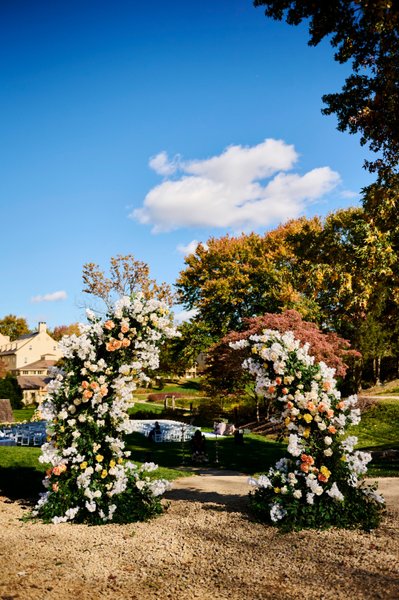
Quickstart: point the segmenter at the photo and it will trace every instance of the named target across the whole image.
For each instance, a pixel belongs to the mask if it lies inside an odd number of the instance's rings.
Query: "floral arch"
[[[130,452],[125,450],[124,435],[131,431],[127,410],[131,403],[132,394],[138,385],[148,380],[148,372],[158,367],[159,346],[163,339],[176,335],[168,310],[163,303],[155,299],[146,299],[141,292],[131,297],[120,298],[104,320],[87,310],[88,324],[80,327],[81,335],[64,336],[60,344],[64,356],[62,369],[51,384],[49,394],[41,409],[42,417],[49,421],[47,444],[43,445],[40,461],[50,465],[43,483],[47,489],[36,505],[32,515],[54,523],[70,521],[97,524],[109,521],[124,522],[140,520],[162,511],[159,498],[169,484],[165,480],[148,478],[148,472],[157,468],[153,463],[148,463],[139,468],[129,460]]]
[[[251,507],[260,520],[275,524],[286,530],[299,529],[306,527],[320,528],[329,526],[374,528],[379,522],[384,503],[383,497],[378,494],[375,486],[368,485],[363,481],[371,455],[354,449],[358,439],[353,436],[342,438],[349,425],[360,422],[360,410],[356,408],[357,396],[342,399],[334,378],[334,371],[323,362],[315,363],[314,358],[308,354],[309,344],[302,345],[291,332],[281,333],[275,330],[266,330],[261,334],[230,344],[235,349],[248,347],[249,356],[242,365],[255,377],[257,393],[274,401],[279,421],[284,423],[288,437],[288,457],[279,460],[268,473],[250,481],[256,488],[250,495]]]

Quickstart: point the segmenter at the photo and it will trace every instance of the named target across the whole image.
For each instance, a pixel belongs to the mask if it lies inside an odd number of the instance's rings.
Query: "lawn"
[[[388,450],[395,450],[399,451],[399,401],[387,399],[379,401],[370,407],[367,411],[363,413],[360,424],[349,429],[348,434],[357,436],[359,441],[357,447],[359,449],[381,453]],[[369,476],[399,476],[399,455],[384,457],[378,454],[369,465]]]

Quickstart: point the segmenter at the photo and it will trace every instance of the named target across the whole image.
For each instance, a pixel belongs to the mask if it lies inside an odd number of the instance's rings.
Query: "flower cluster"
[[[33,512],[34,515],[55,523],[70,521],[100,523],[112,520],[129,519],[129,514],[122,517],[123,507],[129,506],[133,519],[148,516],[151,512],[159,512],[160,506],[156,499],[166,490],[167,481],[150,479],[146,473],[156,466],[149,463],[139,469],[129,460],[130,452],[126,450],[123,435],[131,431],[127,410],[132,402],[132,394],[137,386],[148,380],[148,372],[158,367],[159,345],[163,339],[176,335],[167,309],[163,303],[154,299],[146,300],[140,292],[132,298],[124,297],[117,301],[113,310],[104,322],[87,310],[88,324],[80,326],[81,334],[64,337],[60,344],[63,354],[63,370],[58,372],[49,386],[49,394],[41,406],[41,417],[49,421],[47,444],[43,445],[40,461],[49,465],[44,482],[47,492],[43,494]],[[132,498],[138,506],[132,508]]]
[[[347,427],[360,422],[360,410],[355,407],[357,400],[355,395],[343,400],[337,388],[333,370],[322,362],[315,364],[314,358],[308,354],[308,345],[301,345],[291,332],[281,333],[274,330],[266,330],[260,335],[255,335],[244,341],[250,351],[250,356],[242,365],[256,378],[256,392],[275,402],[280,418],[287,430],[289,458],[280,460],[267,474],[251,482],[256,488],[252,495],[253,505],[266,521],[275,523],[282,522],[288,528],[337,524],[334,519],[346,511],[355,499],[359,507],[368,503],[368,512],[379,513],[383,502],[380,496],[370,493],[370,487],[358,484],[367,471],[366,465],[371,459],[370,454],[353,450],[358,440],[353,436],[342,441],[342,437]],[[353,521],[357,518],[353,512]],[[319,519],[314,518],[316,512]]]

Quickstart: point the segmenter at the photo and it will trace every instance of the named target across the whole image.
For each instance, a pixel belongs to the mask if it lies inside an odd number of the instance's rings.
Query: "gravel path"
[[[208,473],[178,480],[168,495],[170,506],[164,515],[147,523],[93,527],[63,524],[56,526],[20,521],[27,509],[23,505],[0,498],[0,600],[152,600],[156,598],[176,600],[292,600],[302,598],[306,600],[361,600],[386,599],[399,600],[399,479],[380,479],[380,490],[387,496],[388,512],[381,528],[371,533],[339,530],[302,532],[282,535],[276,529],[252,522],[245,511],[248,488],[245,477],[235,473]]]

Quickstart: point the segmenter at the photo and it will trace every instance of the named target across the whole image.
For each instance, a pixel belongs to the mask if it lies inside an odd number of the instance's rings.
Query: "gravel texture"
[[[399,479],[380,479],[380,489],[387,498],[388,510],[381,528],[370,533],[356,531],[334,530],[280,534],[277,529],[252,522],[246,512],[246,497],[248,488],[245,477],[232,473],[214,474],[209,471],[202,475],[184,478],[174,482],[174,489],[167,494],[170,504],[165,514],[147,523],[93,527],[65,524],[55,526],[20,520],[29,510],[23,505],[0,497],[0,600],[43,600],[151,600],[157,598],[177,600],[199,599],[204,600],[289,600],[302,598],[316,600],[399,599]]]

